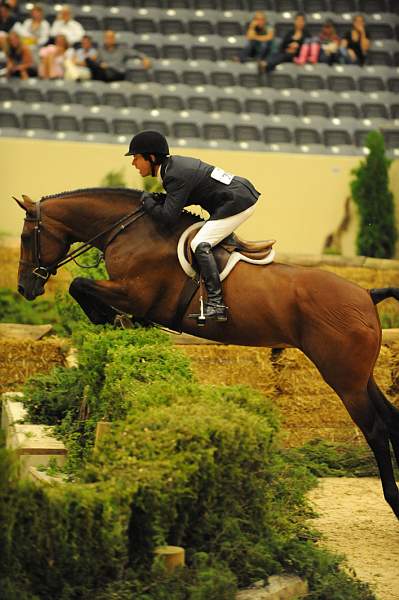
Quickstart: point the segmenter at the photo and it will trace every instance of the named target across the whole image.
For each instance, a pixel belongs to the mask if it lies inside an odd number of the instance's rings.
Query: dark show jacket
[[[251,182],[244,178],[227,174],[220,170],[224,181],[232,180],[227,184],[215,179],[215,167],[194,158],[175,156],[170,156],[161,164],[161,176],[166,194],[152,194],[144,192],[142,198],[145,210],[157,220],[167,224],[175,223],[184,207],[191,205],[199,205],[209,213],[211,220],[223,219],[241,212],[255,204],[260,194],[254,187]]]

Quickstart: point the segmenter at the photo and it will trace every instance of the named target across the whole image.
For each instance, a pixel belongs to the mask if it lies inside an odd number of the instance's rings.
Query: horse
[[[395,481],[390,444],[399,465],[399,411],[388,400],[375,382],[373,371],[380,350],[382,334],[376,304],[389,297],[399,300],[399,288],[393,287],[367,290],[332,273],[315,268],[273,263],[261,266],[239,262],[223,283],[225,302],[229,308],[227,323],[209,321],[201,329],[188,315],[198,307],[200,291],[197,287],[181,316],[181,331],[226,344],[278,348],[295,347],[302,351],[315,365],[323,378],[341,399],[352,419],[361,430],[375,457],[379,470],[384,497],[399,520],[399,491]],[[61,266],[91,246],[103,252],[109,280],[100,281],[79,277],[72,281],[69,290],[93,324],[112,323],[120,311],[167,328],[175,328],[179,300],[188,280],[178,261],[176,249],[180,236],[197,218],[184,211],[177,223],[167,227],[154,221],[141,207],[141,191],[110,188],[90,188],[46,196],[36,203],[26,196],[21,200],[14,198],[26,213],[21,238],[21,251],[18,275],[18,290],[29,301],[44,293],[46,281]],[[80,250],[68,250],[74,242],[84,242]]]

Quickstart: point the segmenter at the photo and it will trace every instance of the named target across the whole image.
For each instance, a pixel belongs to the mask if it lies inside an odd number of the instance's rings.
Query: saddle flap
[[[276,240],[256,241],[249,241],[241,240],[234,232],[218,244],[213,250],[219,271],[222,272],[230,256],[234,252],[238,252],[250,259],[255,260],[264,260],[271,252]],[[191,243],[198,231],[196,230],[191,232],[187,237],[185,248],[185,256],[189,263],[195,268],[194,262],[195,260],[191,247]]]

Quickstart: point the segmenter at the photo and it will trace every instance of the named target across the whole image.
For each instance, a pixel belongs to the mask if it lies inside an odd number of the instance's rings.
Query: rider
[[[146,130],[139,133],[131,139],[129,150],[124,156],[133,156],[132,164],[143,177],[150,175],[159,177],[167,194],[154,194],[143,191],[142,200],[145,211],[156,220],[168,225],[175,223],[184,207],[195,204],[199,205],[209,213],[210,217],[205,223],[192,240],[191,245],[207,290],[207,300],[205,304],[204,317],[221,321],[227,321],[227,308],[224,304],[220,279],[212,248],[229,235],[252,214],[260,194],[247,179],[233,175],[195,158],[170,155],[167,139],[157,131]]]

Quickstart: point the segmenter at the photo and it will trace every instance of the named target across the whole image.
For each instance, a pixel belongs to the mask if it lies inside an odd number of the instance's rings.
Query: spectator
[[[86,34],[82,38],[80,48],[73,50],[73,55],[65,60],[65,79],[74,80],[86,80],[91,78],[91,73],[89,68],[87,67],[86,60],[89,59],[96,61],[98,53],[97,49],[93,45],[92,38]]]
[[[60,34],[55,37],[55,43],[43,47],[39,52],[40,59],[39,70],[39,76],[43,79],[57,79],[64,78],[65,72],[65,61],[73,56],[73,49],[69,47],[67,39],[65,35]]]
[[[318,62],[330,65],[338,61],[340,40],[336,32],[333,22],[330,20],[326,20],[323,25],[322,29],[319,36],[307,40],[302,44],[299,55],[294,60],[295,63],[300,65],[309,62],[314,64]]]
[[[146,69],[152,65],[149,59],[122,46],[116,43],[116,39],[115,32],[111,30],[104,31],[104,41],[103,46],[95,60],[91,58],[86,58],[86,64],[90,70],[93,79],[99,80],[107,82],[125,80],[125,64],[128,59],[137,56],[141,59],[143,67]]]
[[[21,12],[19,4],[19,0],[6,0],[12,14],[19,22],[21,19]]]
[[[5,50],[7,45],[7,37],[9,33],[14,26],[17,22],[16,17],[12,13],[10,7],[7,2],[1,2],[0,5],[0,50]]]
[[[6,69],[6,73],[8,77],[18,77],[21,79],[27,79],[31,76],[37,76],[37,70],[34,64],[32,54],[28,46],[24,44],[16,31],[11,31],[8,35],[7,41],[6,60],[7,58]]]
[[[48,42],[50,34],[50,25],[48,21],[44,19],[43,8],[37,4],[31,8],[31,17],[27,19],[21,24],[17,24],[13,27],[23,39],[24,43],[27,43],[35,47],[39,47],[43,46]]]
[[[342,40],[340,49],[342,62],[346,64],[355,64],[363,66],[365,62],[370,45],[370,36],[365,27],[365,21],[362,15],[357,15],[353,18],[351,30],[345,34]]]
[[[272,50],[274,34],[274,30],[268,26],[266,14],[261,11],[257,11],[248,26],[246,33],[247,42],[241,52],[240,61],[243,63],[252,58],[259,60],[265,60],[271,52]]]
[[[81,24],[72,18],[72,12],[68,5],[64,5],[59,11],[56,19],[51,27],[50,34],[53,38],[60,34],[65,36],[70,46],[79,43],[85,32]]]
[[[289,30],[282,40],[279,50],[271,55],[268,61],[259,61],[259,72],[271,72],[279,64],[283,62],[291,62],[299,55],[301,47],[305,40],[311,37],[305,26],[305,15],[302,13],[297,13],[294,20],[294,25],[291,30]]]

